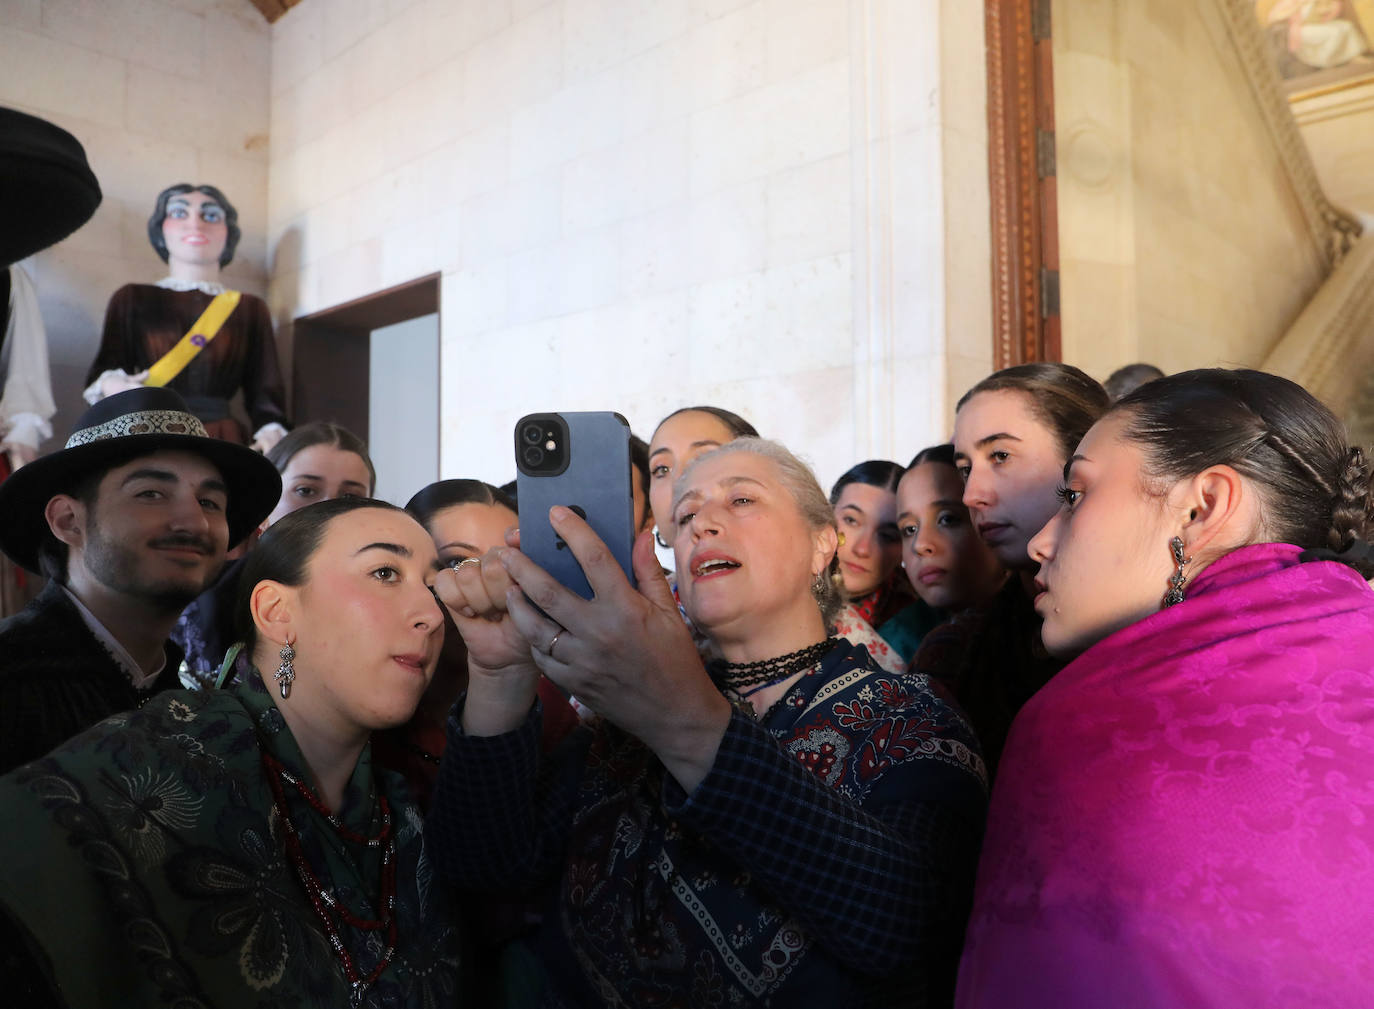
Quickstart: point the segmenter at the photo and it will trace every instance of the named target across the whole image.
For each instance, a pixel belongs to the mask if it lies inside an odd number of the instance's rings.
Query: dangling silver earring
[[[279,651],[280,665],[274,676],[280,686],[280,694],[283,699],[289,698],[291,686],[295,676],[293,661],[296,656],[293,646],[288,641]]]
[[[671,545],[662,538],[660,534],[657,526],[655,526],[653,532],[653,536],[658,546],[664,549],[670,549]]]
[[[1184,567],[1193,560],[1185,555],[1184,544],[1180,537],[1175,536],[1169,541],[1177,570],[1170,578],[1171,586],[1165,597],[1163,605],[1166,609],[1184,601],[1183,587],[1186,581]]]

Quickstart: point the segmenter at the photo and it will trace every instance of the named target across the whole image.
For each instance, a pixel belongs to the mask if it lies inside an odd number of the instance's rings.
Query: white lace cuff
[[[8,418],[8,425],[4,432],[2,445],[17,445],[26,447],[37,451],[42,440],[52,437],[52,426],[39,415],[28,412],[19,412]]]

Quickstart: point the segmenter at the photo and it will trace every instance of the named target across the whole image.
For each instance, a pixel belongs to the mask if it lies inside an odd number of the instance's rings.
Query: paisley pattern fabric
[[[70,1008],[116,1005],[196,1007],[341,1007],[350,1005],[350,987],[284,849],[284,826],[276,812],[261,763],[261,746],[305,781],[304,760],[272,700],[255,676],[249,684],[222,691],[167,691],[137,712],[116,716],[0,780],[0,805],[7,821],[0,835],[0,902],[41,953],[28,968],[45,975]],[[453,1006],[457,997],[457,936],[449,909],[422,854],[421,820],[398,779],[378,773],[376,783],[390,804],[396,854],[397,954],[362,1000],[363,1006]],[[339,903],[365,918],[375,918],[381,875],[382,850],[345,841],[293,790],[287,789],[290,813],[311,868]],[[365,750],[348,784],[340,819],[351,830],[374,837],[380,828],[370,751]],[[382,934],[342,927],[343,940],[365,976],[383,955]]]
[[[1066,667],[1024,706],[1011,729],[995,788],[959,986],[959,1006],[1143,1009],[1147,1007],[1368,1007],[1374,984],[1374,594],[1352,569],[1332,562],[1298,563],[1298,547],[1264,543],[1235,551],[1210,566],[1187,588],[1187,599],[1099,642]]]

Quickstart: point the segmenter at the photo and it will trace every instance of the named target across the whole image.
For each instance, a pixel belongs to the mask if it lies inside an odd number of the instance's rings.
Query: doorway
[[[294,320],[293,413],[297,424],[328,420],[342,425],[366,441],[377,472],[376,497],[402,506],[415,491],[438,478],[440,361],[439,343],[440,277],[437,273]]]

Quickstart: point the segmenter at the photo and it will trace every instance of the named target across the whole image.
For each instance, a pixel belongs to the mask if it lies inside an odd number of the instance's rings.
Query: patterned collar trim
[[[207,438],[207,433],[201,421],[193,415],[182,411],[159,410],[133,412],[119,416],[107,422],[75,431],[66,442],[65,448],[69,449],[99,441],[130,436],[154,434],[168,434]]]
[[[157,282],[155,286],[165,289],[179,292],[198,291],[212,295],[219,295],[226,290],[224,285],[216,281],[188,281],[168,276]]]

